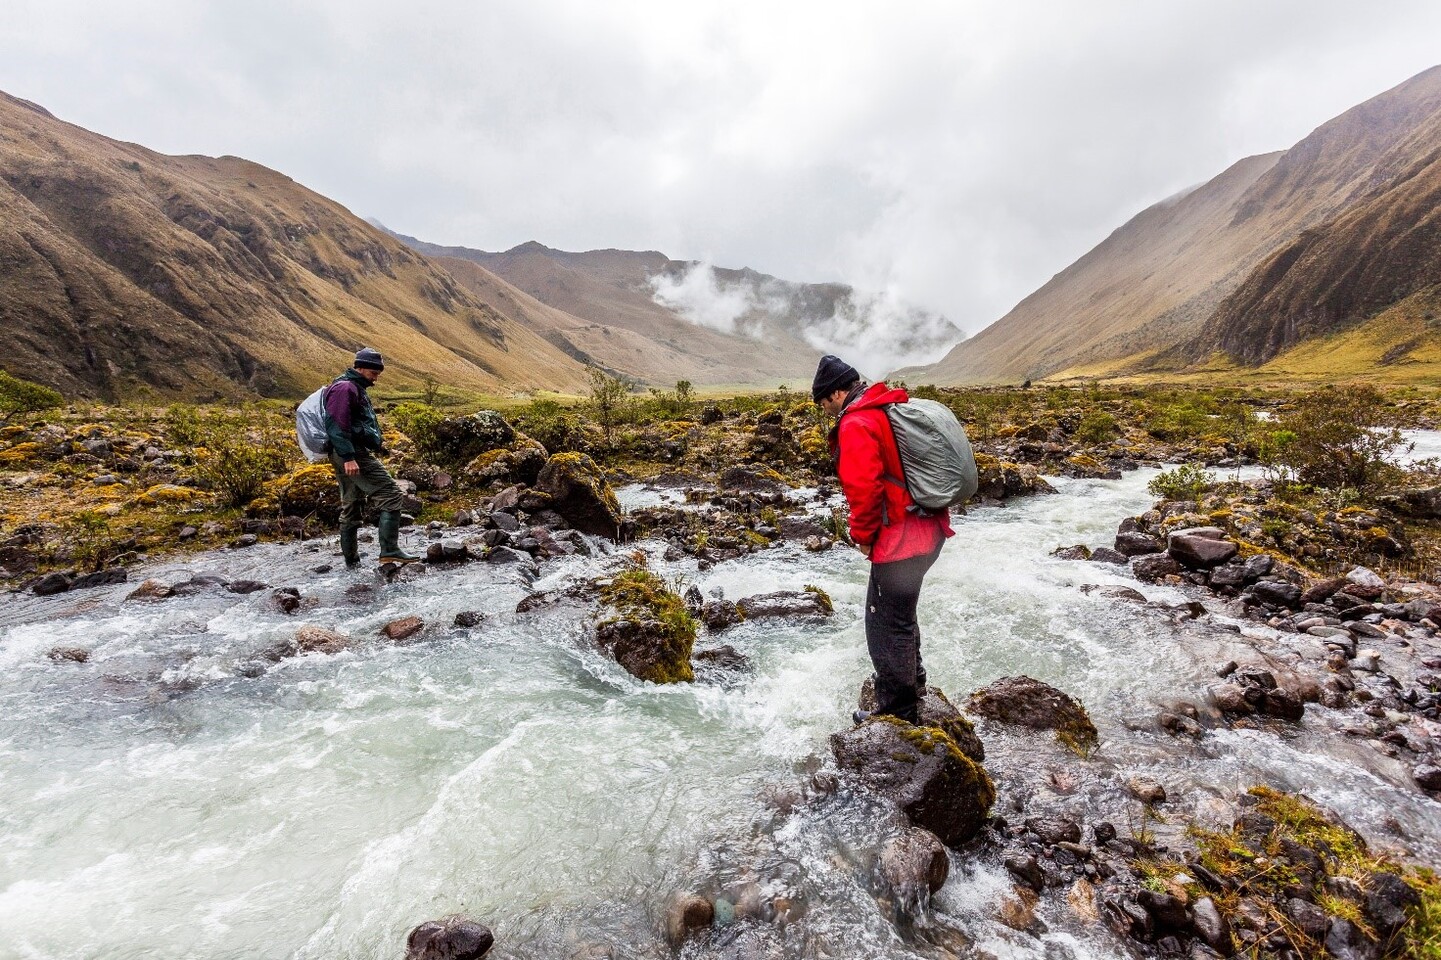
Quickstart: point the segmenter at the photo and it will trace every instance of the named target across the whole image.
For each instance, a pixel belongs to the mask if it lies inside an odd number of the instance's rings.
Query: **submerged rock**
[[[668,942],[674,947],[678,947],[689,937],[701,931],[709,928],[715,919],[715,908],[711,901],[698,895],[690,894],[677,897],[670,904],[666,913],[666,934]]]
[[[423,923],[412,930],[407,939],[405,960],[480,960],[492,947],[495,941],[492,931],[484,925],[459,915],[441,920]]]
[[[940,890],[948,878],[950,866],[949,856],[945,846],[936,835],[925,829],[912,827],[886,843],[881,851],[878,862],[878,870],[881,877],[896,894],[904,900],[918,901]]]
[[[617,612],[617,617],[598,623],[595,634],[597,643],[614,657],[619,664],[637,678],[657,683],[686,682],[694,680],[694,672],[690,662],[696,631],[696,623],[681,597],[669,589],[665,581],[655,574],[644,570],[631,570],[619,575],[601,590],[601,599]]]
[[[994,786],[983,768],[965,755],[948,735],[938,728],[914,726],[892,717],[875,717],[859,726],[831,737],[831,748],[841,771],[855,775],[862,784],[894,803],[915,825],[929,830],[947,845],[956,845],[975,835],[984,823],[995,800]]]
[[[1034,729],[1056,730],[1058,739],[1082,753],[1096,746],[1098,738],[1097,730],[1082,706],[1067,694],[1047,684],[1026,676],[1002,678],[972,694],[967,703],[967,711],[999,722]]]

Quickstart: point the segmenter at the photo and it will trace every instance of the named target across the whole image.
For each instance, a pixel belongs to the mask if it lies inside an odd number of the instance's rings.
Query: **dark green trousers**
[[[329,456],[339,484],[341,502],[340,527],[357,526],[362,524],[364,511],[367,504],[379,511],[402,511],[403,496],[397,484],[377,458],[369,452],[357,451],[354,458],[359,467],[359,474],[347,476],[344,469],[345,460],[332,450]]]

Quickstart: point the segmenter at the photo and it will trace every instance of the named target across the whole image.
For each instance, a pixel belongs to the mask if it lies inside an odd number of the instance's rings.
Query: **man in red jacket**
[[[812,387],[813,398],[836,422],[829,435],[831,452],[849,508],[849,531],[852,540],[871,563],[865,619],[867,646],[875,671],[876,713],[892,715],[915,724],[918,720],[919,698],[925,693],[926,675],[920,652],[920,634],[916,613],[922,581],[952,531],[947,510],[931,514],[916,507],[906,489],[901,461],[884,405],[909,401],[907,392],[878,383],[867,387],[854,368],[829,354],[821,359]],[[871,714],[857,709],[853,719],[860,724]]]

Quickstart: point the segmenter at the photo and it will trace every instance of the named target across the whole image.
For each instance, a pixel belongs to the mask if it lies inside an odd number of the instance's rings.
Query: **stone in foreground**
[[[876,717],[853,729],[831,736],[832,751],[841,771],[855,775],[862,784],[895,804],[915,826],[931,831],[946,845],[956,845],[974,836],[985,822],[995,798],[994,786],[983,768],[969,759],[940,728],[916,727],[892,717]]]
[[[919,703],[919,726],[936,727],[945,732],[968,758],[977,763],[985,761],[984,745],[975,732],[972,724],[949,700],[940,688],[929,685]],[[874,675],[863,683],[858,701],[858,707],[867,712],[874,712],[876,708],[874,685]]]
[[[1056,731],[1058,739],[1075,749],[1084,750],[1094,747],[1098,739],[1097,730],[1082,706],[1067,694],[1047,684],[1026,676],[1002,678],[972,694],[967,704],[968,712],[999,722],[1031,729],[1047,729]]]
[[[423,923],[412,930],[407,939],[405,960],[478,960],[489,952],[494,943],[494,937],[490,929],[481,924],[463,917],[452,917],[441,920]]]

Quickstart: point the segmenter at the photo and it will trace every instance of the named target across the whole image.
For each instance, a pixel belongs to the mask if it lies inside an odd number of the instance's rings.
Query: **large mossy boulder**
[[[280,514],[287,516],[315,516],[324,523],[333,524],[338,521],[340,506],[339,488],[333,467],[327,463],[308,465],[270,481],[265,485],[262,500],[275,503]]]
[[[968,712],[1002,723],[1037,730],[1055,730],[1058,740],[1084,756],[1094,749],[1098,740],[1097,730],[1082,705],[1067,694],[1041,681],[1025,676],[1002,678],[971,694],[967,704]]]
[[[466,416],[445,418],[434,426],[436,452],[449,462],[457,464],[469,463],[482,454],[493,450],[506,448],[514,441],[516,434],[514,429],[498,412],[491,410],[482,410]]]
[[[586,454],[567,452],[550,456],[535,480],[535,490],[544,495],[548,506],[579,531],[616,540],[622,519],[620,505],[601,468]]]
[[[537,441],[523,434],[518,434],[508,446],[487,451],[468,461],[461,474],[472,483],[507,483],[534,484],[548,459],[548,453],[545,447]]]
[[[601,589],[601,599],[615,614],[597,623],[596,642],[614,657],[619,664],[637,678],[656,683],[688,682],[695,679],[691,659],[697,626],[683,599],[668,588],[664,579],[646,570],[631,570],[618,575]]]
[[[919,708],[919,725],[939,728],[947,734],[968,758],[978,763],[983,762],[985,758],[984,746],[970,721],[951,702],[939,687],[928,686],[920,701]],[[868,678],[862,686],[858,702],[859,709],[873,713],[877,705],[875,695],[874,676]]]
[[[915,726],[893,717],[877,716],[852,729],[831,736],[832,751],[840,770],[854,776],[866,787],[895,804],[915,825],[930,831],[951,847],[973,837],[985,823],[995,799],[994,785],[981,765],[971,760],[943,730],[933,727]]]

